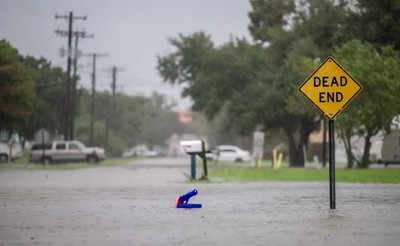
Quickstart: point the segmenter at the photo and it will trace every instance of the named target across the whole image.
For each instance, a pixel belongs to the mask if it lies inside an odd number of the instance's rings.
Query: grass
[[[290,181],[305,182],[319,181],[324,182],[328,182],[329,178],[329,173],[328,169],[292,168],[285,168],[277,169],[267,168],[240,168],[210,169],[209,174],[211,180],[215,178],[218,180],[238,182],[258,182],[277,181],[286,182]],[[370,169],[336,169],[336,182],[367,183],[400,183],[400,168],[372,168]]]
[[[271,181],[286,182],[328,182],[329,178],[329,172],[327,168],[323,169],[319,169],[314,166],[308,166],[312,168],[289,168],[285,163],[281,169],[274,169],[267,163],[260,168],[255,168],[248,164],[242,164],[238,166],[232,163],[218,163],[208,162],[208,176],[211,181],[226,182],[267,182]],[[400,184],[400,168],[381,168],[359,169],[346,169],[339,166],[336,170],[336,182],[366,183],[385,183]],[[110,158],[98,164],[91,164],[84,162],[60,164],[55,164],[48,166],[43,166],[40,164],[29,164],[27,156],[25,155],[11,164],[3,163],[0,164],[0,171],[15,170],[65,170],[84,169],[96,167],[103,167],[125,165],[137,159],[134,158]],[[203,168],[202,163],[198,162],[197,169]]]

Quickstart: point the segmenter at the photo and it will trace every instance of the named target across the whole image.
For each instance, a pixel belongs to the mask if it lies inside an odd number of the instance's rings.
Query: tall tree
[[[28,56],[23,58],[24,65],[30,68],[33,73],[34,93],[36,94],[36,99],[32,110],[32,114],[29,116],[27,125],[24,129],[23,133],[28,139],[32,139],[36,131],[37,131],[41,128],[45,128],[47,130],[53,135],[61,133],[62,126],[63,104],[64,100],[62,90],[63,92],[63,81],[65,81],[65,74],[61,68],[52,66],[51,62],[43,58],[38,59],[31,56]]]
[[[253,45],[244,40],[234,40],[218,48],[208,49],[207,62],[199,67],[197,62],[192,63],[185,62],[186,69],[180,65],[176,67],[164,65],[163,60],[170,59],[169,64],[183,64],[182,61],[199,61],[197,57],[189,57],[197,53],[190,50],[198,48],[194,46],[187,46],[187,44],[198,43],[200,35],[180,36],[180,41],[171,43],[179,50],[163,58],[159,58],[159,67],[160,73],[167,82],[174,83],[174,81],[163,74],[174,74],[178,77],[185,77],[187,85],[184,93],[192,98],[194,102],[193,110],[204,112],[210,119],[223,109],[227,110],[228,120],[227,126],[234,128],[243,134],[250,134],[261,123],[266,129],[283,128],[287,132],[291,166],[304,165],[303,152],[303,147],[307,142],[310,131],[309,126],[314,122],[313,118],[300,117],[287,111],[285,97],[289,92],[293,90],[292,81],[284,77],[286,67],[282,62],[277,64],[275,59],[278,55],[272,51],[266,50],[260,45]],[[301,135],[300,141],[296,142],[299,126],[306,130]],[[197,71],[190,76],[185,76],[184,71]],[[290,48],[290,41],[285,44]],[[192,40],[197,38],[197,42]],[[286,45],[281,42],[281,46]]]
[[[371,0],[358,0],[356,2],[355,11],[351,11],[350,19],[347,28],[349,32],[354,33],[356,38],[371,43],[376,47],[391,45],[397,50],[400,50],[400,4],[398,0],[383,0],[379,1]]]
[[[365,168],[369,166],[369,155],[371,144],[371,138],[382,130],[389,132],[393,118],[400,114],[400,99],[395,92],[400,91],[400,82],[396,79],[400,77],[400,54],[394,50],[392,46],[385,46],[378,50],[368,43],[364,43],[358,40],[354,40],[345,44],[335,52],[335,56],[339,59],[341,63],[363,86],[363,91],[338,118],[338,126],[346,145],[346,149],[349,159],[349,167],[351,166],[353,154],[350,140],[351,136],[356,134],[365,139],[365,143],[361,159],[357,161],[359,167]]]
[[[337,1],[333,0],[308,0],[304,1],[300,1],[302,7],[297,8],[293,18],[293,31],[296,33],[297,39],[306,39],[311,41],[315,46],[313,58],[319,58],[323,60],[328,56],[332,55],[334,49],[343,43],[354,38],[355,34],[348,31],[347,27],[351,24],[348,17],[350,9],[349,4],[346,0],[341,0]]]
[[[109,105],[111,100],[110,92],[97,92],[96,101],[96,111],[94,115],[95,119],[94,132],[94,144],[98,146],[104,146],[105,140],[105,128],[106,120],[109,120],[109,127],[108,131],[109,135],[109,145],[107,151],[112,155],[118,155],[123,151],[137,144],[146,144],[150,146],[157,145],[163,146],[168,138],[174,133],[183,133],[184,127],[178,120],[177,114],[172,110],[172,106],[166,100],[164,96],[154,93],[151,97],[137,96],[133,96],[121,93],[117,93],[115,97],[116,104],[112,119],[107,118]],[[80,115],[77,120],[76,129],[76,135],[78,139],[86,143],[89,143],[90,110],[91,100],[88,90],[82,89]]]
[[[191,97],[194,102],[193,108],[196,110],[204,110],[208,117],[212,117],[218,110],[218,104],[211,108],[212,101],[215,97],[207,97],[211,100],[205,100],[205,95],[214,91],[205,88],[203,83],[200,85],[196,82],[209,64],[212,55],[215,50],[211,37],[202,32],[197,32],[192,35],[186,36],[181,34],[176,38],[170,38],[169,41],[176,50],[164,56],[157,56],[158,62],[157,68],[164,81],[173,84],[185,84],[182,94],[183,97]]]
[[[252,10],[249,14],[250,22],[249,29],[251,34],[254,39],[262,43],[271,43],[276,37],[277,33],[284,32],[286,27],[287,29],[290,25],[289,20],[289,15],[295,11],[295,0],[259,0],[257,1],[249,1],[252,6]]]
[[[269,121],[264,121],[265,127],[274,127],[271,123],[283,129],[286,134],[287,138],[289,153],[289,161],[291,166],[304,166],[305,163],[304,150],[308,143],[308,137],[318,124],[320,118],[314,113],[305,112],[293,110],[290,106],[290,100],[297,100],[292,95],[298,92],[297,89],[298,84],[304,79],[298,71],[294,70],[294,66],[298,60],[305,56],[314,57],[320,55],[316,52],[319,50],[313,38],[307,33],[308,29],[303,27],[312,20],[312,12],[310,9],[314,6],[309,4],[305,9],[297,8],[293,1],[280,1],[269,0],[265,1],[251,1],[253,9],[249,14],[251,21],[249,28],[255,41],[268,44],[264,46],[268,55],[270,69],[263,73],[261,80],[269,80],[271,81],[264,90],[269,92],[264,95],[265,105],[276,105],[275,110],[264,110],[269,116]],[[295,104],[300,105],[297,101]],[[323,14],[321,10],[319,13]]]
[[[181,35],[176,39],[170,40],[176,51],[159,58],[158,69],[165,81],[171,83],[186,83],[184,95],[192,98],[194,102],[193,109],[204,112],[211,118],[222,109],[226,111],[230,123],[239,131],[248,132],[261,123],[266,129],[282,128],[286,134],[288,142],[290,166],[304,166],[303,148],[308,145],[308,136],[320,124],[321,114],[305,103],[305,99],[298,96],[298,86],[326,56],[333,54],[335,48],[354,38],[359,33],[348,31],[359,23],[353,22],[352,14],[357,8],[353,1],[315,0],[290,1],[261,0],[259,1],[250,1],[252,9],[249,15],[251,21],[249,29],[256,44],[250,44],[244,41],[233,41],[220,47],[214,47],[208,36],[202,33],[186,36]],[[394,10],[388,15],[393,15]]]
[[[20,132],[25,125],[27,117],[30,115],[34,99],[34,94],[31,70],[21,63],[21,58],[17,50],[12,47],[7,41],[1,39],[0,44],[0,130],[5,130],[11,132],[17,131]]]

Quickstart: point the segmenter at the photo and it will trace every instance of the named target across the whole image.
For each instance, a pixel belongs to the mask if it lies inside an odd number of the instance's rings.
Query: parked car
[[[32,163],[43,163],[47,165],[51,163],[62,162],[67,162],[86,161],[90,163],[97,163],[100,161],[105,160],[106,156],[103,148],[95,147],[86,147],[82,142],[78,141],[55,141],[47,143],[35,143],[32,145],[29,157],[29,161]]]
[[[211,147],[208,151],[207,150],[205,155],[207,160],[212,161],[216,159],[216,149],[215,147]]]
[[[212,154],[212,158],[214,161],[231,162],[249,162],[251,159],[250,152],[246,150],[244,150],[236,146],[232,145],[219,145],[213,152],[213,153],[208,155],[208,159]]]
[[[159,156],[159,152],[155,150],[152,150],[148,149],[147,145],[136,145],[127,151],[123,152],[122,156],[125,158],[136,157],[155,157]]]
[[[21,157],[22,157],[23,153],[23,152],[21,144],[17,143],[10,144],[2,142],[0,142],[0,163],[5,163],[9,161],[10,160],[12,161]]]

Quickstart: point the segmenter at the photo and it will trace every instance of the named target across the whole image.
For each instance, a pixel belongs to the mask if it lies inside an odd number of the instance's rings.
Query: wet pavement
[[[146,160],[126,166],[118,167],[102,167],[84,170],[56,171],[41,170],[35,171],[6,171],[0,173],[0,245],[353,245],[400,245],[400,185],[354,184],[336,183],[336,210],[329,210],[329,189],[328,182],[302,183],[188,183],[189,158],[181,159],[162,159]],[[178,209],[174,207],[177,196],[195,188],[199,194],[189,201],[203,204],[201,209]]]

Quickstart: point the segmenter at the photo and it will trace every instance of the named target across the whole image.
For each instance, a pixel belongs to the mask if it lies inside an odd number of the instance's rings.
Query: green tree
[[[159,58],[159,61],[169,60],[169,64],[183,64],[188,68],[168,66],[161,62],[159,62],[159,70],[165,81],[175,84],[175,81],[163,74],[173,74],[187,80],[187,86],[184,93],[192,98],[194,102],[193,109],[205,113],[211,119],[225,107],[228,117],[227,126],[235,129],[243,135],[249,135],[260,123],[267,129],[284,128],[287,133],[291,165],[304,165],[303,152],[303,147],[307,142],[311,127],[315,120],[312,118],[300,117],[287,111],[285,95],[294,90],[293,87],[283,75],[287,74],[285,64],[275,62],[277,55],[272,51],[266,50],[260,45],[253,45],[244,40],[234,40],[218,48],[208,49],[207,62],[200,66],[196,62],[192,64],[183,61],[199,61],[197,57],[186,57],[197,53],[190,50],[198,48],[189,44],[201,43],[201,37],[206,35],[195,34],[186,37],[181,35],[179,40],[172,43],[178,51],[170,54],[163,58]],[[300,135],[300,141],[296,142],[296,133],[299,127],[305,132]],[[186,77],[182,71],[197,71]],[[289,46],[290,42],[286,44],[279,44]],[[165,73],[169,69],[174,70]]]
[[[15,131],[20,132],[25,125],[27,117],[30,115],[34,100],[34,94],[31,71],[25,65],[21,63],[21,58],[17,50],[12,47],[7,41],[1,39],[0,44],[0,130],[5,130],[9,132],[13,132]]]
[[[137,144],[146,144],[150,146],[158,145],[163,146],[168,138],[174,133],[180,133],[185,131],[184,127],[178,120],[177,114],[171,110],[173,105],[168,104],[164,96],[154,93],[151,97],[137,96],[132,96],[118,92],[115,97],[115,107],[111,109],[110,105],[111,101],[111,96],[109,92],[97,92],[95,101],[96,107],[94,118],[95,122],[94,127],[94,144],[105,147],[105,132],[107,120],[109,125],[108,134],[108,147],[107,151],[112,155],[119,155],[123,151]],[[86,143],[89,143],[91,97],[88,91],[83,89],[81,95],[80,115],[77,120],[76,129],[76,135],[78,139]],[[107,110],[115,110],[113,112]]]
[[[217,97],[210,95],[215,91],[207,89],[207,85],[209,89],[214,87],[211,85],[199,84],[195,82],[203,75],[205,69],[209,64],[212,55],[215,50],[211,37],[202,32],[198,32],[191,35],[186,36],[179,34],[178,38],[170,38],[169,41],[176,50],[164,56],[157,56],[158,62],[157,68],[164,81],[173,84],[186,84],[181,95],[184,97],[191,97],[194,102],[193,109],[199,111],[203,110],[206,115],[211,119],[218,111],[219,104],[213,101]]]
[[[289,154],[289,161],[291,166],[304,166],[305,160],[303,148],[307,146],[309,134],[317,128],[321,119],[319,114],[312,111],[310,107],[303,107],[305,100],[297,96],[298,92],[297,87],[305,77],[304,70],[310,74],[311,70],[306,66],[302,66],[300,71],[299,63],[306,57],[317,58],[331,48],[331,42],[321,42],[320,36],[312,36],[312,32],[316,34],[314,27],[318,24],[325,28],[324,38],[334,36],[336,28],[329,28],[333,30],[329,32],[327,26],[336,26],[335,18],[329,13],[333,11],[329,2],[323,7],[311,1],[303,1],[302,7],[295,6],[293,1],[256,1],[252,2],[253,8],[249,15],[251,20],[250,30],[255,40],[263,43],[267,43],[266,48],[269,69],[264,69],[260,77],[260,81],[270,81],[263,84],[265,88],[254,86],[254,93],[265,90],[265,95],[258,97],[263,99],[261,105],[269,105],[269,108],[265,107],[263,111],[268,116],[263,122],[266,128],[282,128],[286,134]]]
[[[252,5],[252,10],[249,14],[250,22],[249,29],[251,34],[254,39],[262,43],[270,42],[275,39],[276,39],[277,33],[285,32],[285,27],[289,27],[289,15],[295,11],[295,0],[258,0],[256,1],[250,1],[251,7]]]
[[[354,38],[355,34],[351,32],[348,32],[347,27],[351,25],[348,18],[350,9],[348,1],[342,0],[338,1],[328,0],[307,0],[302,2],[301,9],[299,6],[295,11],[293,19],[293,30],[296,34],[296,40],[302,40],[304,39],[311,43],[314,47],[312,50],[313,52],[310,57],[324,59],[332,54],[335,48],[339,46],[343,43]]]
[[[176,51],[159,58],[158,69],[165,82],[174,83],[185,83],[184,96],[190,96],[194,102],[193,110],[204,112],[210,119],[223,110],[227,113],[228,125],[234,126],[235,130],[247,134],[260,124],[267,130],[282,128],[287,136],[290,166],[304,166],[303,148],[307,146],[310,133],[317,128],[322,117],[305,99],[301,98],[297,88],[325,57],[332,54],[336,48],[357,36],[358,32],[350,32],[355,28],[360,29],[361,22],[354,22],[353,13],[363,13],[353,1],[314,0],[292,1],[261,0],[250,2],[252,6],[249,29],[256,44],[250,44],[244,40],[236,40],[215,48],[208,35],[201,33],[185,36],[181,34],[178,38],[169,40]],[[385,13],[394,18],[395,9],[391,13],[387,7]]]
[[[141,109],[144,113],[141,119],[140,130],[140,137],[137,139],[138,143],[147,143],[150,147],[156,145],[163,146],[168,138],[174,133],[180,134],[185,131],[183,124],[179,122],[178,116],[176,112],[172,111],[169,105],[165,103],[166,101],[165,96],[154,93],[148,98],[147,103],[143,105]]]
[[[29,117],[23,132],[28,139],[32,139],[36,131],[43,127],[53,135],[61,133],[62,125],[62,120],[64,105],[64,89],[63,85],[65,80],[65,74],[61,68],[52,66],[51,62],[43,58],[37,59],[31,56],[23,57],[23,64],[31,69],[34,86],[34,92],[36,95],[36,99],[32,109],[32,113]]]
[[[370,43],[377,47],[389,45],[393,46],[395,50],[400,50],[400,4],[398,0],[384,0],[380,1],[370,0],[357,0],[354,10],[349,13],[349,20],[347,23],[348,32],[354,33],[356,38]]]
[[[242,91],[255,77],[261,67],[265,64],[262,49],[254,47],[243,40],[239,40],[233,41],[219,48],[214,48],[209,36],[201,32],[186,36],[180,34],[178,39],[170,39],[170,43],[177,50],[163,57],[158,56],[158,69],[165,82],[173,84],[178,83],[186,83],[182,95],[191,97],[194,103],[192,108],[197,111],[205,113],[209,119],[213,118],[224,106],[226,102],[230,100]]]
[[[371,145],[371,137],[375,136],[379,131],[390,132],[390,128],[393,118],[400,114],[400,99],[395,92],[400,91],[400,82],[396,79],[400,77],[400,54],[394,50],[392,46],[385,46],[378,50],[368,43],[364,43],[358,40],[352,40],[336,50],[335,55],[340,62],[363,86],[363,90],[344,112],[338,118],[337,122],[343,139],[345,143],[349,161],[349,167],[351,167],[352,159],[351,144],[350,140],[351,136],[356,134],[365,139],[363,154],[360,160],[356,160],[359,167],[365,168],[369,166],[369,153]]]

